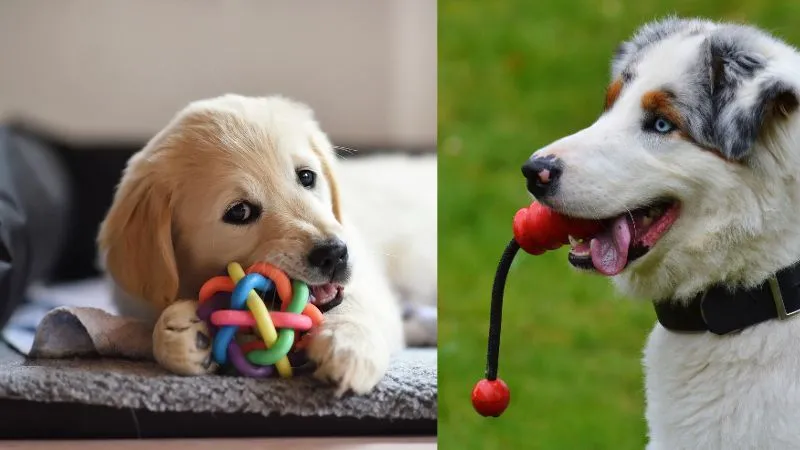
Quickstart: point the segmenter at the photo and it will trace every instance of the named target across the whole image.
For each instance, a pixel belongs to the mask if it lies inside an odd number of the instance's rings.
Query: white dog
[[[346,391],[365,393],[374,387],[386,372],[391,355],[404,346],[403,326],[396,288],[413,285],[413,294],[435,304],[435,283],[389,267],[419,266],[428,273],[435,272],[435,258],[419,256],[435,251],[435,202],[411,202],[401,211],[386,192],[402,191],[403,183],[392,185],[411,164],[396,160],[397,176],[383,177],[384,183],[341,183],[333,147],[307,106],[281,97],[254,98],[230,95],[191,103],[129,161],[98,239],[107,270],[115,282],[121,312],[154,322],[154,356],[164,367],[181,374],[202,374],[212,370],[206,325],[195,317],[196,301],[199,289],[206,280],[225,271],[228,262],[238,262],[245,268],[256,262],[267,262],[310,285],[314,303],[342,302],[326,314],[326,319],[309,344],[308,355],[318,364],[317,377],[335,382],[340,394]],[[369,236],[362,235],[352,213],[362,219],[372,214],[383,219],[382,227],[371,227]],[[435,194],[435,173],[417,183]],[[430,248],[402,244],[412,229],[417,240]],[[408,213],[414,226],[388,226]],[[395,248],[388,262],[384,258],[387,247]],[[360,172],[350,167],[348,177],[357,177]]]
[[[800,116],[797,111],[800,88],[800,55],[795,49],[757,29],[748,26],[671,18],[643,26],[632,39],[620,46],[611,63],[612,80],[603,112],[595,123],[534,153],[523,167],[529,190],[538,200],[569,216],[607,220],[608,229],[587,240],[573,240],[569,260],[574,266],[611,276],[624,294],[654,301],[659,319],[644,352],[650,450],[800,449],[800,346],[800,321],[789,316],[800,308],[800,269],[796,265],[800,259]]]

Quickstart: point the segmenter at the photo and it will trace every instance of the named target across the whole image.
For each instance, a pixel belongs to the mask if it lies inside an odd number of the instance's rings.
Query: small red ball
[[[472,402],[473,406],[478,413],[485,417],[491,416],[498,417],[505,411],[510,401],[510,392],[508,387],[505,382],[499,379],[493,380],[483,379],[476,384],[472,392]]]

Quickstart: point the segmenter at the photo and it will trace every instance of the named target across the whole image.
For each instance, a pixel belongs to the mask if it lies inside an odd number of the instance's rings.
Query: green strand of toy
[[[246,357],[251,363],[264,366],[275,364],[279,360],[288,354],[293,345],[296,332],[292,329],[282,329],[278,331],[278,337],[274,344],[271,348],[263,350],[254,350],[248,353]],[[293,280],[293,297],[286,311],[292,313],[301,314],[307,305],[309,297],[309,286],[301,281]]]

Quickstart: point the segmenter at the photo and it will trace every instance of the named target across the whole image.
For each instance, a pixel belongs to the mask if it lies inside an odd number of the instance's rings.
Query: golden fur
[[[327,282],[305,260],[315,244],[330,238],[341,238],[348,246],[351,275],[345,284],[343,303],[327,314],[327,319],[310,346],[309,355],[320,364],[317,376],[337,382],[340,391],[364,392],[372,388],[385,373],[391,353],[403,347],[401,313],[388,281],[362,243],[359,235],[345,215],[339,197],[334,149],[307,106],[281,97],[253,98],[229,95],[190,104],[129,161],[110,210],[100,229],[98,241],[107,269],[123,294],[119,296],[123,311],[141,311],[140,317],[153,321],[159,313],[178,299],[195,298],[202,282],[222,271],[231,260],[246,266],[262,260],[282,268],[291,276],[313,285]],[[248,225],[231,225],[221,220],[228,206],[241,199],[262,205],[262,217]],[[315,188],[309,190],[297,183],[297,168],[306,168],[318,174]],[[139,301],[145,305],[132,309],[130,303]]]

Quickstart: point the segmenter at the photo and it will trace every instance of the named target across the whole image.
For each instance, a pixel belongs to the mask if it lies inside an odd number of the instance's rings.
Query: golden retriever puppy
[[[401,312],[387,277],[349,219],[337,185],[335,151],[308,107],[282,97],[247,97],[229,95],[191,103],[129,161],[109,212],[100,229],[98,242],[106,269],[116,283],[118,303],[122,313],[155,322],[160,313],[180,299],[195,299],[204,281],[224,272],[227,263],[236,261],[245,267],[261,260],[270,263],[310,285],[314,303],[342,300],[340,305],[326,313],[326,319],[309,345],[308,354],[318,365],[315,376],[337,383],[339,394],[349,390],[360,394],[371,390],[385,374],[391,355],[404,346]],[[154,355],[168,369],[170,358],[193,367],[175,371],[186,373],[206,373],[210,365],[208,345],[192,304],[161,320],[154,334]]]

